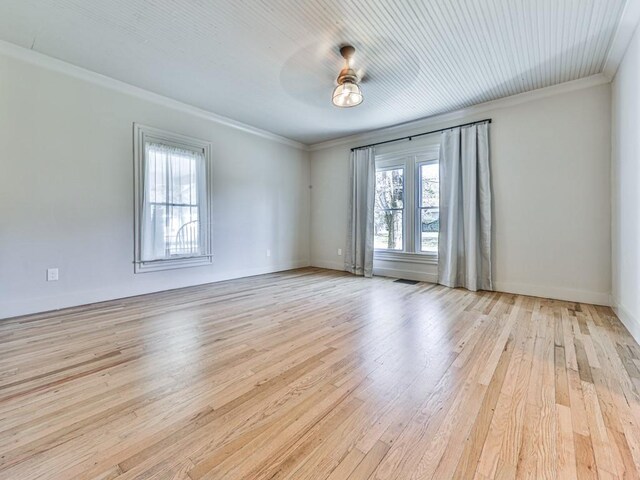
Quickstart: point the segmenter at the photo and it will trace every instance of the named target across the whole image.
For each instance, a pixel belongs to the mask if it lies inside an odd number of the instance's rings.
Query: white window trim
[[[207,265],[213,262],[211,235],[212,215],[212,180],[211,143],[204,140],[170,132],[134,122],[134,273],[141,273]],[[155,142],[191,150],[202,151],[205,157],[207,193],[206,215],[208,228],[204,230],[204,236],[203,243],[205,250],[203,254],[195,256],[179,256],[172,258],[147,261],[141,261],[142,248],[141,243],[142,216],[144,184],[143,186],[145,146],[145,142]]]
[[[384,261],[393,261],[409,263],[426,264],[438,264],[438,256],[439,255],[427,252],[420,253],[404,252],[379,249],[374,251],[374,259]]]
[[[418,148],[412,148],[390,153],[376,155],[376,171],[397,168],[403,168],[404,174],[403,178],[405,191],[407,185],[413,185],[413,195],[404,195],[403,210],[403,250],[374,249],[374,259],[384,261],[394,261],[410,263],[433,264],[438,264],[438,253],[422,252],[416,247],[420,245],[419,234],[417,228],[419,211],[418,207],[420,190],[419,185],[420,178],[418,174],[420,165],[439,161],[439,143]],[[408,216],[407,212],[414,212]]]

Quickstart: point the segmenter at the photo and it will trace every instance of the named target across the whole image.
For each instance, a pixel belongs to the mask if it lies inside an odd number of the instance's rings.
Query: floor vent
[[[418,284],[420,282],[416,281],[407,279],[398,279],[394,281],[397,283],[401,283],[405,284],[414,285]]]

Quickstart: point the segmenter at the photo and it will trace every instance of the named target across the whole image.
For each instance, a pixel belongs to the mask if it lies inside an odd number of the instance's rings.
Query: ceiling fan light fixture
[[[345,66],[341,71],[337,79],[338,86],[333,90],[332,101],[335,106],[343,108],[358,106],[363,100],[363,96],[360,88],[358,84],[359,80],[357,75],[350,65],[350,60],[356,49],[351,46],[344,46],[339,50],[345,61]]]
[[[361,89],[357,84],[350,81],[345,81],[334,89],[332,98],[334,106],[341,107],[351,107],[359,105],[363,100]]]

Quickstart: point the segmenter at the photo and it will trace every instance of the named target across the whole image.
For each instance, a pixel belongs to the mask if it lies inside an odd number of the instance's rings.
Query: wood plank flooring
[[[385,278],[364,279],[337,272],[310,268],[160,293],[0,322],[0,479],[37,479],[203,479],[494,479],[640,478],[640,349],[609,308],[500,293],[475,293],[422,283],[408,286]]]

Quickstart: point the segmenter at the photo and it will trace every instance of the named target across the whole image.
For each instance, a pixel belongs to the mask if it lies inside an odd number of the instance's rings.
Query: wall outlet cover
[[[58,268],[50,268],[48,269],[47,270],[47,281],[57,281],[59,278],[59,272]]]

